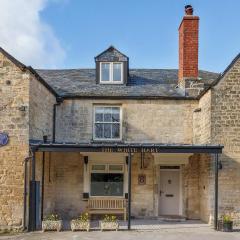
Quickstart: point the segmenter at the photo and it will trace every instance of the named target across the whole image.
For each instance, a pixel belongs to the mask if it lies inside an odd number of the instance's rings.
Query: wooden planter
[[[63,224],[62,220],[53,221],[51,220],[44,220],[46,221],[42,221],[42,230],[43,232],[48,231],[58,231],[58,232],[62,230],[63,226]]]
[[[118,231],[119,227],[119,223],[117,221],[113,222],[101,221],[99,221],[99,223],[101,231],[106,230],[113,230]]]
[[[71,230],[73,231],[84,230],[89,231],[90,227],[90,221],[86,221],[72,220],[71,223]]]

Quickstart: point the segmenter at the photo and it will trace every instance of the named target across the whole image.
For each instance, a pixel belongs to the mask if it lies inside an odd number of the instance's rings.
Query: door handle
[[[160,197],[164,192],[160,190]]]

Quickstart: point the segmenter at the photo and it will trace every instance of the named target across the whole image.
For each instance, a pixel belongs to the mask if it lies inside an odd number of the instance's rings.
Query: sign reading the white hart
[[[8,144],[9,138],[7,134],[5,133],[0,133],[0,147],[4,146]]]

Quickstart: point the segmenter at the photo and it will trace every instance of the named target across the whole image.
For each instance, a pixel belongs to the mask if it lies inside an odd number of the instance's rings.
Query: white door
[[[180,197],[180,170],[177,166],[175,169],[167,169],[167,167],[163,168],[165,169],[160,169],[160,179],[159,200],[159,215],[179,215]]]

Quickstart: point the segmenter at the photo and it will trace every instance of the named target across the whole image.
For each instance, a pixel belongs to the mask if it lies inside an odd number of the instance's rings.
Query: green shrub
[[[88,222],[89,220],[89,214],[87,213],[82,213],[77,219],[73,219],[76,221],[83,222]]]
[[[224,223],[228,223],[232,222],[232,217],[229,215],[224,215],[222,216],[223,222]]]
[[[50,214],[44,217],[44,221],[57,221],[61,220],[60,216],[56,214]]]
[[[116,222],[117,221],[117,217],[114,215],[105,215],[103,219],[104,222]]]

